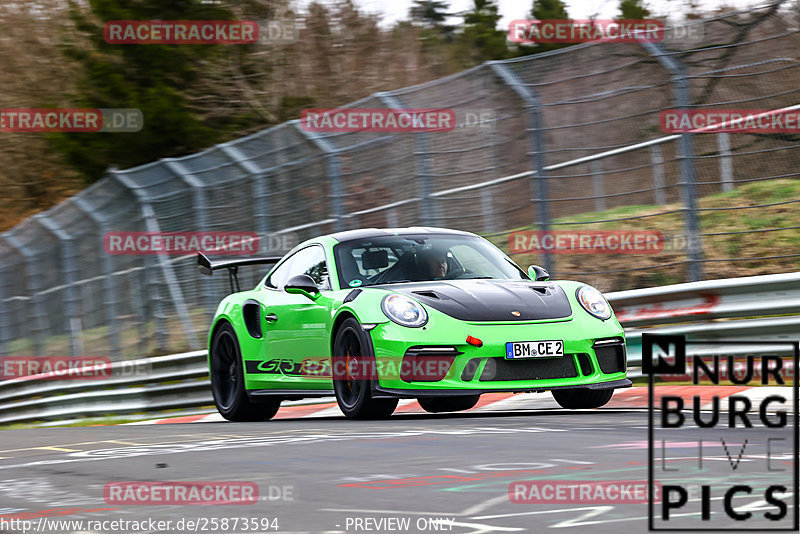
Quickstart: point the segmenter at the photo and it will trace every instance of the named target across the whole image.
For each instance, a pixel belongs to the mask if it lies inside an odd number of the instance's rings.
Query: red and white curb
[[[772,394],[792,395],[785,387],[708,386],[687,386],[659,386],[655,388],[654,408],[659,406],[661,396],[672,395],[683,397],[686,407],[692,408],[692,397],[699,394],[703,409],[710,409],[712,397],[720,397],[720,409],[727,409],[727,398],[732,395],[748,397],[755,405],[764,398]],[[518,394],[504,392],[483,394],[478,404],[468,412],[484,412],[530,410],[561,409],[550,393],[522,393]],[[336,402],[321,400],[322,402],[311,404],[292,403],[281,407],[274,419],[334,418],[343,416]],[[648,387],[633,387],[616,390],[612,399],[604,408],[629,409],[643,409],[648,407]],[[204,414],[199,414],[143,421],[127,424],[132,425],[220,422],[226,421],[217,412]],[[414,399],[401,399],[394,414],[427,414]]]

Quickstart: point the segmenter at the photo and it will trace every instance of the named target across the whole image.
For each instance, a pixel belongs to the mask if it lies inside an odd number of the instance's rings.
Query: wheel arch
[[[212,343],[215,336],[221,327],[226,324],[235,329],[231,321],[227,317],[223,316],[219,316],[216,320],[211,329],[209,334],[207,346],[207,363],[210,367],[211,349]]]
[[[348,309],[344,309],[335,318],[332,326],[330,332],[329,347],[330,345],[331,355],[333,355],[334,346],[334,342],[339,329],[344,321],[349,318],[352,318],[360,322],[358,318],[352,310]]]

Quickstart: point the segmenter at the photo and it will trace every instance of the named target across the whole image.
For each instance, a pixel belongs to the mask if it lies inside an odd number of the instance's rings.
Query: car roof
[[[385,237],[399,235],[441,234],[457,235],[474,236],[475,234],[463,231],[450,229],[431,227],[408,227],[404,228],[387,228],[383,229],[375,228],[369,228],[344,231],[328,235],[340,242],[358,239],[362,239],[376,237]]]

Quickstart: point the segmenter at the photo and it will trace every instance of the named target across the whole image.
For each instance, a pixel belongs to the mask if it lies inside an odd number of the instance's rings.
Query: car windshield
[[[473,279],[528,279],[526,275],[499,250],[489,242],[477,236],[446,234],[384,236],[346,241],[335,245],[334,254],[341,288],[391,283],[442,280]]]

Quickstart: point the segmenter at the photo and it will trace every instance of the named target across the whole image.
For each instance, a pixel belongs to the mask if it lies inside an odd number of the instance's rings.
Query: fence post
[[[396,208],[392,208],[386,211],[386,221],[387,227],[392,228],[396,228],[400,226],[399,222],[398,213]]]
[[[531,199],[536,211],[534,217],[535,224],[539,230],[549,231],[551,223],[548,185],[546,172],[544,132],[544,127],[540,99],[538,93],[523,83],[503,62],[491,61],[487,63],[500,79],[510,87],[523,101],[527,110],[529,126],[526,130],[530,133],[532,174],[532,185],[535,196]],[[551,254],[543,253],[544,268],[555,278],[555,272]]]
[[[593,188],[595,199],[595,211],[600,212],[605,211],[607,208],[606,200],[604,190],[604,177],[602,167],[602,162],[599,160],[595,160],[591,161],[592,173]]]
[[[255,163],[250,160],[235,146],[228,144],[222,144],[218,147],[238,166],[251,176],[251,184],[253,192],[253,213],[256,233],[260,236],[267,238],[271,228],[269,217],[269,202],[266,196],[266,175],[262,169]]]
[[[423,225],[428,226],[437,225],[436,220],[440,220],[436,198],[432,196],[432,189],[430,181],[431,175],[431,156],[425,132],[417,132],[414,137],[415,147],[415,158],[416,176],[418,181],[421,201],[420,208],[420,213]],[[407,107],[393,94],[386,92],[377,92],[372,95],[377,98],[390,109],[403,109]]]
[[[298,120],[291,121],[299,132],[325,154],[326,160],[326,166],[331,185],[332,209],[331,218],[334,218],[334,227],[337,232],[344,230],[343,211],[342,202],[343,192],[341,174],[341,164],[338,150],[323,137],[316,132],[307,131],[302,128]]]
[[[683,198],[685,206],[685,220],[688,242],[688,272],[690,281],[698,281],[703,280],[702,264],[703,250],[697,213],[696,203],[693,134],[685,132],[680,134],[679,140]],[[660,43],[641,41],[640,43],[651,56],[655,57],[664,68],[670,73],[676,104],[679,109],[689,110],[690,104],[689,86],[685,66],[668,52]]]
[[[498,229],[493,207],[493,197],[488,188],[481,188],[480,193],[481,213],[481,217],[483,224],[483,231],[486,233],[496,233]]]
[[[657,205],[662,205],[666,204],[666,199],[664,189],[665,187],[662,152],[660,146],[655,144],[650,146],[651,158],[651,162],[653,169],[653,178],[654,200]]]
[[[77,267],[75,262],[74,239],[53,220],[44,213],[34,215],[33,220],[38,222],[59,241],[60,248],[59,252],[61,264],[61,273],[63,277],[64,292],[65,332],[69,332],[70,338],[70,349],[72,357],[78,357],[84,354],[82,328],[77,306],[77,298],[75,294],[75,287]]]
[[[730,147],[730,138],[729,133],[725,132],[717,133],[717,138],[720,155],[720,160],[719,164],[722,189],[723,192],[734,191],[734,183],[731,152]]]
[[[5,305],[7,297],[5,290],[6,281],[5,276],[5,268],[0,267],[0,356],[4,356],[10,354],[10,341],[13,339],[9,323],[7,317],[9,306]]]
[[[42,356],[44,353],[44,338],[49,329],[46,323],[47,313],[44,307],[44,303],[40,294],[41,289],[39,285],[41,278],[39,271],[39,264],[34,253],[29,250],[19,238],[7,232],[4,236],[7,242],[21,254],[25,258],[26,282],[26,288],[30,296],[32,303],[31,309],[32,313],[31,327],[28,333],[32,336],[35,356]]]
[[[151,309],[152,299],[147,293],[148,289],[146,280],[147,274],[147,259],[141,267],[130,271],[130,276],[129,281],[132,292],[138,295],[142,295],[142,299],[136,299],[131,303],[139,324],[138,347],[140,354],[147,354],[148,350],[149,334],[148,320],[156,313],[150,314],[147,311]]]
[[[111,340],[111,348],[113,356],[121,356],[120,330],[119,328],[117,307],[116,288],[113,277],[113,266],[111,256],[104,251],[101,255],[100,267],[103,274],[104,307],[106,308],[109,323]],[[102,240],[107,232],[110,231],[107,220],[103,218],[95,211],[94,207],[81,196],[76,196],[72,198],[73,204],[96,224]]]
[[[159,254],[157,258],[157,262],[162,272],[167,291],[170,295],[176,313],[182,325],[188,345],[196,350],[200,348],[194,327],[191,321],[182,291],[173,269],[172,265],[165,255]],[[148,232],[160,233],[160,229],[153,209],[144,193],[128,178],[112,168],[110,175],[117,179],[122,185],[133,192],[140,204],[143,219],[145,223],[145,227]],[[156,325],[156,328],[163,328],[167,325]]]
[[[192,197],[192,210],[194,214],[195,231],[205,231],[209,230],[207,218],[208,212],[205,191],[205,184],[178,161],[167,159],[163,159],[163,164],[190,188]],[[213,281],[211,277],[204,277],[203,283],[205,287],[204,296],[206,309],[212,313],[216,306]]]
[[[489,188],[483,187],[480,191],[482,212],[483,231],[488,234],[495,234],[500,232],[494,207],[495,203],[494,198]],[[493,146],[492,153],[494,160],[494,164],[498,170],[503,168],[503,158],[505,149],[505,145],[497,131],[498,127],[498,120],[497,113],[492,112],[491,125],[488,136]],[[483,112],[479,112],[477,128],[486,128],[484,125]],[[497,176],[502,173],[498,171],[494,173],[496,178],[502,178],[502,176]],[[487,78],[484,78],[484,85]]]

